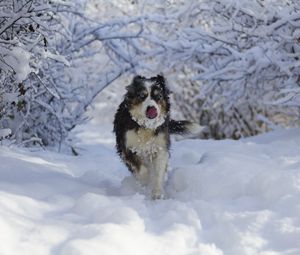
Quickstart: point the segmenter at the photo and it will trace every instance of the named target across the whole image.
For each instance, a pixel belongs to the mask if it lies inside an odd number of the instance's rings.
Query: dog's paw
[[[151,197],[153,200],[162,199],[164,198],[164,195],[162,191],[160,190],[158,190],[154,189],[153,191],[152,189]]]

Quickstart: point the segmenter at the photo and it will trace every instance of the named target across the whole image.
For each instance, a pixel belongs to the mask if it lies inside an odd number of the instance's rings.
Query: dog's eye
[[[142,92],[138,94],[138,98],[141,100],[143,100],[147,97],[147,93],[143,92]]]
[[[161,90],[154,90],[153,93],[153,97],[158,100],[162,98],[162,95]]]

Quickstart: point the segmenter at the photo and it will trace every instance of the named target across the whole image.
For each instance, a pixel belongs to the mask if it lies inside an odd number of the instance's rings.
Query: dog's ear
[[[142,82],[140,81],[145,80],[145,77],[144,76],[136,75],[133,79],[132,83],[138,82]]]
[[[129,99],[134,97],[136,93],[143,83],[145,79],[145,77],[137,75],[137,76],[134,77],[131,83],[127,86],[126,87],[127,92],[126,94],[126,98]]]
[[[138,75],[134,77],[130,85],[126,86],[126,90],[130,92],[131,91],[135,88],[133,87],[136,86],[142,83],[143,81],[144,79],[145,81],[145,77]]]
[[[161,85],[165,85],[165,79],[163,75],[162,74],[158,74],[156,77],[157,82],[161,84]]]
[[[166,81],[163,75],[164,74],[158,74],[155,78],[156,80],[161,86],[164,90],[166,94],[170,94],[170,91],[168,87],[167,86]]]

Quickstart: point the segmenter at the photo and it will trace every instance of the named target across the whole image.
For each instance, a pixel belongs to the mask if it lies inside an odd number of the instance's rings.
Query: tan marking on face
[[[158,104],[160,107],[161,114],[166,115],[167,113],[167,108],[166,110],[167,106],[165,100],[164,101],[163,99],[159,101]]]
[[[143,111],[143,103],[141,102],[142,103],[134,104],[130,110],[131,116],[135,118],[133,119],[139,119],[144,118],[146,117],[144,112]]]

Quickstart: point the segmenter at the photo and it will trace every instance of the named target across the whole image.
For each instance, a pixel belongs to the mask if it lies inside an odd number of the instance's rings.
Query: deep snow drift
[[[241,141],[214,141],[186,140],[173,143],[167,185],[167,200],[152,201],[137,187],[114,151],[114,139],[109,127],[101,129],[89,125],[81,135],[80,156],[76,157],[47,151],[36,151],[0,146],[0,255],[34,255],[52,254],[57,255],[95,255],[145,255],[149,254],[166,255],[170,254],[209,255],[276,255],[300,255],[300,129],[277,132]]]

